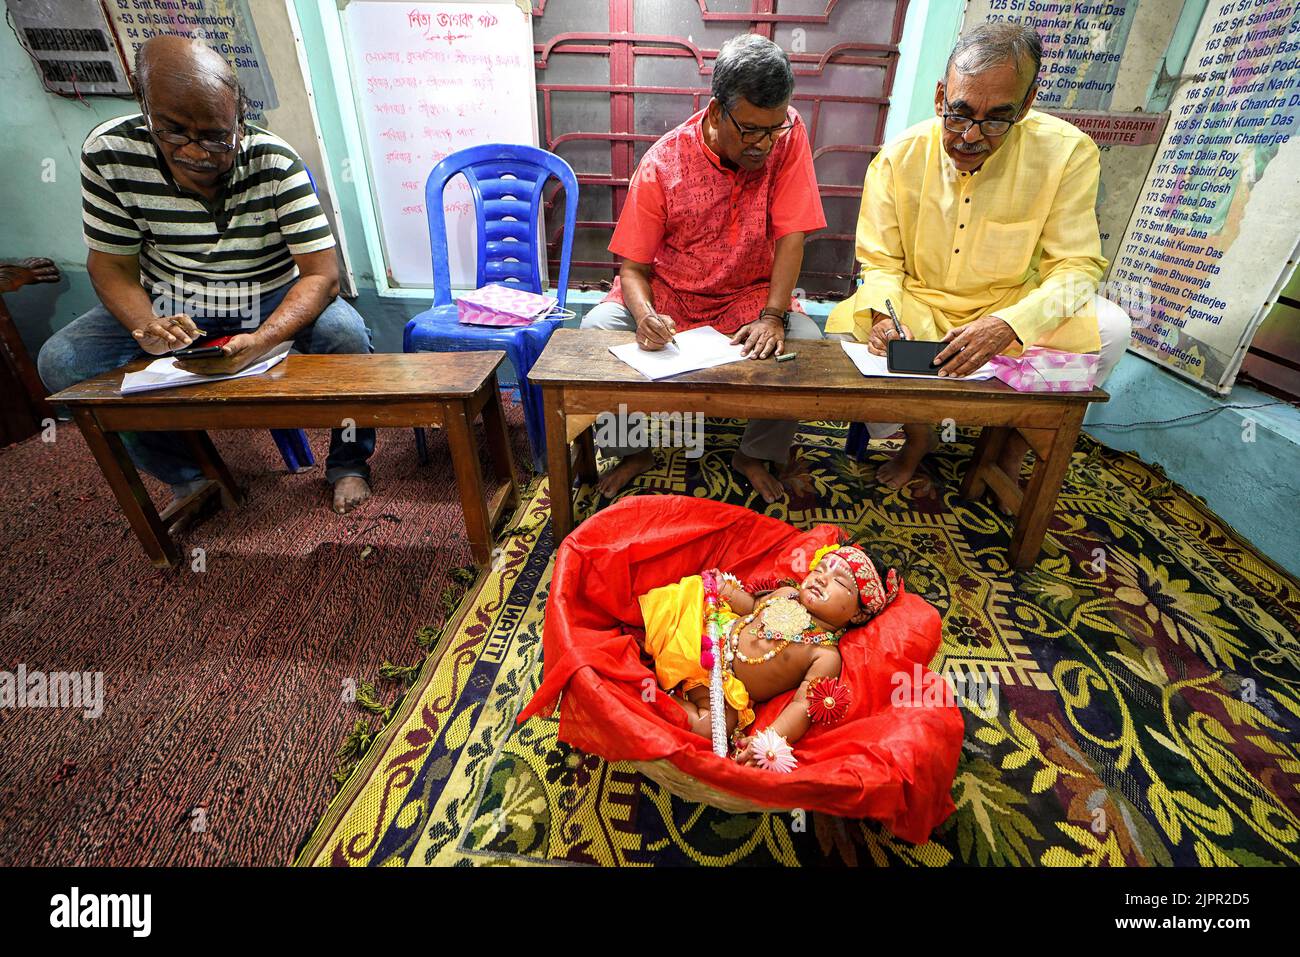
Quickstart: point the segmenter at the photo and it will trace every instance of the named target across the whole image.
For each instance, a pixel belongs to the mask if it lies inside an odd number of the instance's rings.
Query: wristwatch
[[[758,318],[761,320],[768,317],[780,318],[783,324],[783,330],[788,332],[790,320],[790,313],[771,307],[766,307],[761,310]]]

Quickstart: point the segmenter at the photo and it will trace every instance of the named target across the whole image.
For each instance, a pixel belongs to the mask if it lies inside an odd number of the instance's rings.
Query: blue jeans
[[[132,336],[104,306],[98,305],[58,331],[41,346],[37,362],[39,373],[47,388],[56,392],[145,356]],[[361,316],[345,301],[335,297],[314,321],[294,337],[294,349],[305,354],[373,354],[370,334]],[[136,466],[171,486],[181,485],[204,477],[180,432],[152,432],[122,433],[123,441]],[[354,441],[344,441],[341,428],[332,430],[326,469],[327,481],[334,482],[347,475],[370,479],[368,460],[375,448],[375,429],[356,428]],[[293,283],[260,297],[258,320],[245,322],[239,317],[192,316],[198,324],[209,335],[231,335],[253,331],[279,305]],[[159,316],[190,310],[162,305]]]

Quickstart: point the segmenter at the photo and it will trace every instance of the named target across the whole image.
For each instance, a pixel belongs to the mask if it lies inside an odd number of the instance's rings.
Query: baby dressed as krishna
[[[710,738],[709,670],[701,662],[701,639],[709,582],[716,582],[718,617],[720,621],[726,724],[738,762],[777,771],[791,771],[797,764],[791,745],[806,733],[814,721],[830,723],[843,718],[850,704],[850,689],[838,680],[842,669],[838,642],[850,627],[860,626],[884,609],[899,593],[898,573],[891,569],[883,580],[870,556],[858,546],[830,546],[816,552],[807,575],[797,587],[792,583],[758,595],[749,593],[735,577],[712,570],[653,590],[638,598],[645,626],[644,651],[653,659],[657,682],[683,710],[693,732]],[[794,698],[765,730],[755,736],[746,733],[755,720],[754,704],[764,702],[797,688]]]

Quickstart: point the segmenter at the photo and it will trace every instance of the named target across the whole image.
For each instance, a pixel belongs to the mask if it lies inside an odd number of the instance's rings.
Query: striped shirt
[[[208,315],[246,311],[256,295],[267,294],[297,279],[298,269],[292,257],[331,248],[336,244],[306,169],[296,152],[281,138],[252,125],[240,140],[237,157],[217,200],[179,190],[141,114],[109,120],[92,130],[83,147],[81,162],[84,242],[93,250],[120,256],[139,255],[141,283],[154,299],[171,299],[177,311]]]

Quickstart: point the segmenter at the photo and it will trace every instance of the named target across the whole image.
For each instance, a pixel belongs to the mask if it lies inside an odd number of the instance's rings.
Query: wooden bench
[[[193,513],[214,493],[230,508],[243,498],[205,429],[343,428],[347,419],[357,427],[439,427],[446,431],[474,561],[486,565],[492,552],[492,529],[502,514],[518,502],[518,487],[495,373],[505,354],[500,351],[478,352],[353,355],[291,355],[265,374],[124,396],[119,394],[123,373],[143,368],[150,360],[142,359],[88,380],[50,397],[50,403],[68,406],[153,565],[167,568],[179,560],[170,529]],[[209,484],[159,516],[118,433],[129,431],[184,431]],[[473,424],[481,413],[498,486],[489,497],[483,484]]]
[[[528,377],[543,389],[554,539],[557,544],[573,529],[573,474],[589,482],[597,476],[591,427],[597,414],[624,406],[628,412],[695,412],[717,417],[778,417],[804,421],[941,422],[949,418],[961,426],[984,426],[960,492],[965,497],[979,497],[989,487],[1017,518],[1010,546],[1011,561],[1017,568],[1033,565],[1037,557],[1089,403],[1109,400],[1101,389],[1072,393],[1019,393],[996,379],[981,382],[926,378],[870,378],[862,376],[836,340],[799,340],[788,343],[798,358],[785,362],[747,360],[651,382],[608,352],[610,346],[635,341],[633,332],[593,330],[557,330]],[[998,455],[1012,429],[1020,430],[1037,455],[1027,490],[997,467]]]

